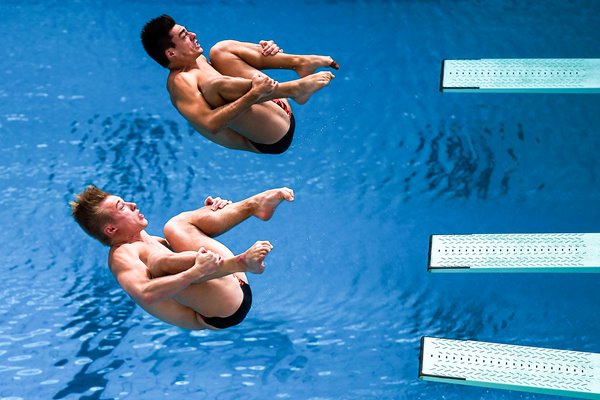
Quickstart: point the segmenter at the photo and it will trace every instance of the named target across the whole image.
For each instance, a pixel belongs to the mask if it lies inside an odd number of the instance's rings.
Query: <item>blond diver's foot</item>
[[[257,241],[256,243],[243,253],[239,257],[239,261],[243,263],[245,267],[245,272],[248,272],[256,274],[260,274],[264,272],[265,267],[264,260],[267,255],[274,247],[267,241]]]
[[[317,91],[328,85],[329,85],[330,81],[336,77],[330,72],[326,71],[322,71],[305,77],[299,80],[298,84],[299,86],[298,91],[298,95],[291,98],[299,104],[303,104],[307,102],[312,95]]]
[[[294,69],[301,78],[308,76],[314,73],[318,68],[322,67],[326,67],[338,70],[339,66],[331,57],[327,56],[307,56],[303,58],[301,64]]]
[[[294,194],[293,190],[286,187],[273,189],[263,192],[255,196],[255,200],[257,201],[256,212],[255,210],[254,215],[262,220],[269,220],[273,215],[277,206],[284,200],[291,202],[294,200]]]

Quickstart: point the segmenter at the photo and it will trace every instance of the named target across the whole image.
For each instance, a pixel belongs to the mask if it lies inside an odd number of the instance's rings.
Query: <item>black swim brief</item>
[[[292,142],[294,134],[295,128],[295,120],[293,115],[291,111],[286,104],[286,103],[279,99],[273,99],[272,101],[281,107],[288,115],[290,119],[290,126],[286,134],[278,141],[272,144],[257,143],[253,141],[249,140],[255,148],[264,154],[280,154],[286,151],[290,146]]]
[[[199,314],[204,322],[218,329],[223,329],[234,326],[242,322],[251,308],[252,302],[252,293],[249,285],[238,277],[234,275],[237,278],[243,293],[243,299],[241,305],[235,313],[227,317],[206,317]]]

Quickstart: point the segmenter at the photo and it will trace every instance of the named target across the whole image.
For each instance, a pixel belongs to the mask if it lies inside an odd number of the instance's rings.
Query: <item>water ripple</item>
[[[113,189],[126,196],[135,194],[137,199],[149,201],[154,200],[156,190],[147,190],[147,185],[156,184],[161,194],[160,202],[170,202],[171,178],[176,173],[180,179],[188,180],[191,172],[186,166],[178,167],[178,158],[185,148],[180,144],[184,138],[180,132],[178,123],[153,115],[131,112],[105,117],[95,115],[84,122],[76,121],[71,124],[71,135],[81,138],[78,144],[80,156],[83,160],[91,159],[95,176],[102,176],[115,187]]]

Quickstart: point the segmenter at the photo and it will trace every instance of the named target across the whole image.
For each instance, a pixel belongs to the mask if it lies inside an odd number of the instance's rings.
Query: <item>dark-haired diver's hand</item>
[[[208,196],[205,200],[204,205],[211,208],[211,211],[216,211],[223,208],[228,205],[232,203],[232,201],[228,200],[222,199],[219,197],[214,198],[210,196]]]
[[[259,102],[263,99],[267,97],[278,87],[279,83],[271,78],[263,74],[256,74],[252,79],[252,88],[247,94],[251,94],[254,98],[255,103]]]
[[[259,43],[262,48],[262,54],[265,56],[273,56],[279,53],[279,52],[283,52],[283,50],[279,48],[279,46],[272,40],[261,40]]]
[[[198,251],[196,257],[194,266],[192,268],[200,275],[199,278],[209,276],[214,274],[218,272],[219,267],[223,264],[223,257],[211,251],[201,247]]]

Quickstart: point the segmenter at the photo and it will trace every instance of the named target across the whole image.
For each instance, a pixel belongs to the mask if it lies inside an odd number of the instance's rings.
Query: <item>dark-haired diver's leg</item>
[[[270,55],[266,56],[262,54],[262,48],[259,44],[255,44],[230,40],[226,40],[217,43],[210,51],[210,57],[211,65],[223,75],[242,77],[250,79],[259,72],[264,69],[287,69],[294,70],[300,77],[304,77],[314,73],[318,67],[327,67],[338,69],[337,63],[329,56],[309,55],[299,55],[289,54],[281,52],[275,55]]]
[[[201,88],[203,96],[210,105],[214,108],[219,107],[236,100],[248,92],[252,87],[252,80],[244,78],[227,76],[218,76],[205,82]],[[265,102],[275,99],[286,98],[290,98],[300,104],[304,104],[309,99],[312,94],[330,83],[334,76],[329,71],[322,71],[296,80],[279,83],[277,87],[270,95],[265,97],[261,102]]]

